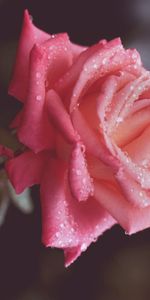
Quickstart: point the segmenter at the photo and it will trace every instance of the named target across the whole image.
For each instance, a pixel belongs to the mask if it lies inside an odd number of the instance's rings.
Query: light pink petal
[[[111,183],[115,185],[116,185],[116,181],[113,172],[113,170],[109,164],[109,166],[103,163],[100,159],[95,157],[96,156],[91,155],[90,156],[88,152],[87,156],[88,168],[89,172],[92,177],[93,178],[99,180],[106,180],[106,181]]]
[[[78,136],[74,129],[69,115],[63,104],[61,99],[57,93],[53,90],[49,90],[47,93],[46,98],[46,103],[50,120],[63,135],[64,138],[67,139],[68,142],[73,143],[77,142],[79,139],[79,134]]]
[[[142,132],[149,124],[150,107],[146,107],[142,109],[138,111],[138,110],[134,113],[131,115],[130,113],[128,118],[127,118],[122,122],[118,123],[118,128],[117,126],[116,131],[113,132],[112,137],[113,141],[120,147],[124,147],[138,137]],[[143,100],[139,101],[136,102],[142,102]],[[130,131],[129,129],[130,127]]]
[[[129,113],[128,116],[131,115],[132,115],[138,111],[143,109],[147,107],[150,107],[150,99],[141,99],[143,100],[139,100],[135,101],[133,107],[131,108]]]
[[[71,43],[71,47],[73,56],[73,62],[75,62],[78,57],[81,53],[87,49],[87,47],[78,45],[73,43]]]
[[[77,103],[79,102],[79,98],[81,98],[95,81],[104,76],[110,74],[119,70],[125,66],[129,64],[136,63],[136,59],[131,51],[125,51],[122,46],[119,39],[114,40],[109,43],[108,43],[101,49],[92,55],[91,56],[85,63],[81,72],[78,80],[73,90],[70,106],[70,111],[71,111],[75,108]]]
[[[30,52],[32,48],[35,43],[41,43],[47,39],[50,38],[50,35],[37,28],[33,25],[30,17],[27,10],[25,10],[24,14],[24,18],[23,25],[16,57],[16,61],[13,72],[13,77],[10,84],[9,89],[9,94],[10,94],[18,99],[22,101],[25,101],[27,93],[27,89],[29,70],[29,58]]]
[[[132,91],[129,97],[127,98],[126,99],[125,104],[122,109],[120,115],[121,118],[123,119],[128,116],[128,115],[130,111],[131,107],[133,107],[134,102],[138,99],[141,94],[149,88],[150,84],[150,73],[145,71],[145,73],[136,80],[134,82],[132,87],[132,84],[130,88]]]
[[[128,157],[126,155],[118,146],[114,144],[114,136],[110,137],[107,132],[109,119],[108,121],[105,116],[107,106],[108,98],[111,104],[111,94],[108,88],[108,95],[106,89],[104,89],[105,93],[103,94],[101,94],[99,99],[98,106],[98,114],[103,126],[103,134],[107,147],[113,156],[115,157],[125,170],[127,170],[132,178],[141,184],[142,188],[150,189],[150,172],[142,168],[137,165]],[[123,131],[119,133],[124,136],[124,132]],[[107,83],[105,88],[109,87]],[[129,131],[127,128],[126,130],[127,134]],[[107,97],[105,99],[105,94],[106,94]],[[146,86],[147,84],[147,79],[146,81]],[[104,104],[102,103],[106,103],[106,105]],[[132,132],[131,127],[130,130]],[[141,77],[140,80],[142,79]],[[111,84],[111,79],[110,82]]]
[[[72,119],[75,130],[76,129],[80,136],[85,146],[86,146],[87,152],[95,156],[103,161],[104,163],[109,164],[114,168],[116,166],[117,162],[113,157],[109,151],[104,144],[100,137],[100,133],[97,134],[89,125],[86,120],[78,109],[77,109],[72,112]]]
[[[59,93],[62,96],[66,96],[66,90],[68,94],[68,91],[72,92],[73,85],[74,85],[80,75],[80,73],[82,69],[84,64],[89,57],[98,50],[100,50],[106,43],[106,41],[104,39],[97,44],[93,46],[88,48],[79,55],[76,60],[66,74],[56,83],[55,88]]]
[[[22,154],[10,160],[6,163],[6,169],[9,178],[17,193],[21,193],[26,188],[31,186],[35,184],[39,184],[41,180],[43,169],[50,154],[49,153],[45,151],[38,154],[34,154],[34,153],[30,151],[27,151]]]
[[[114,190],[112,186],[108,185],[103,182],[95,182],[94,195],[94,196],[101,205],[111,214],[126,231],[126,233],[131,234],[135,233],[141,230],[148,228],[150,225],[150,206],[144,208],[140,208],[135,206],[129,202],[119,193],[115,190]]]
[[[141,188],[141,185],[132,178],[127,171],[126,171],[121,168],[120,169],[116,175],[116,177],[122,189],[123,193],[128,201],[130,201],[134,206],[141,207],[145,207],[150,205],[150,195],[149,191],[147,191]]]
[[[93,185],[92,180],[88,171],[86,163],[86,159],[84,153],[85,150],[82,145],[83,144],[77,143],[74,147],[72,151],[70,163],[69,174],[69,180],[71,191],[74,197],[80,201],[83,201],[87,200],[88,197],[93,194]]]
[[[79,202],[72,198],[71,194],[68,188],[67,177],[67,170],[62,161],[51,160],[47,165],[47,169],[43,177],[41,188],[41,195],[42,199],[41,203],[42,207],[42,212],[43,242],[46,246],[50,246],[64,249],[66,257],[66,265],[69,265],[81,252],[86,250],[90,243],[96,240],[98,236],[102,234],[106,230],[115,224],[115,220],[102,208],[94,198],[90,198],[85,202]]]
[[[107,127],[107,133],[112,133],[116,125],[117,128],[119,124],[123,122],[125,117],[129,114],[130,110],[134,103],[138,98],[141,93],[149,86],[149,73],[145,71],[141,76],[135,79],[129,74],[122,74],[118,77],[116,76],[112,76],[108,79],[104,83],[102,87],[102,92],[99,97],[98,102],[98,113],[101,121],[103,121],[105,116],[105,128]],[[103,113],[103,120],[102,119],[102,111]]]
[[[149,126],[142,131],[141,135],[140,135],[125,147],[123,149],[131,158],[135,163],[144,167],[149,168],[150,166],[150,126]],[[150,109],[148,112],[149,112],[150,115]]]
[[[120,164],[124,170],[127,170],[131,177],[139,183],[143,189],[149,190],[150,188],[150,170],[147,169],[142,166],[138,165],[129,157],[127,153],[124,152],[116,145],[115,144],[113,145],[116,152],[116,156],[117,156],[120,162]]]

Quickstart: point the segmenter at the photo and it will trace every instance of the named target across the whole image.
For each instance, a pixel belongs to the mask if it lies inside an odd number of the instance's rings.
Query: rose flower
[[[88,48],[75,45],[70,42],[67,34],[50,35],[36,28],[32,23],[26,10],[12,80],[10,84],[9,93],[23,102],[23,108],[11,125],[17,129],[18,138],[26,147],[25,152],[18,156],[9,160],[6,166],[11,182],[18,193],[22,192],[24,188],[40,183],[42,218],[42,240],[45,245],[64,249],[66,266],[73,261],[94,241],[106,230],[116,223],[120,224],[129,235],[150,226],[150,138],[150,73],[143,68],[139,55],[136,50],[125,50],[118,38],[108,42],[104,40]]]

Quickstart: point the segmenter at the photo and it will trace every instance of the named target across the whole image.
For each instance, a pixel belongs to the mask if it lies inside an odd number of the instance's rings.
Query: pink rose
[[[109,42],[103,40],[93,46],[87,48],[74,45],[69,40],[67,34],[59,34],[52,36],[36,28],[32,23],[26,10],[15,66],[13,78],[8,92],[23,102],[23,109],[13,122],[13,126],[17,128],[19,140],[29,148],[21,155],[10,160],[7,164],[7,170],[10,178],[17,192],[22,192],[24,188],[39,183],[41,187],[41,197],[43,236],[42,240],[45,245],[64,249],[66,266],[73,261],[94,241],[107,229],[118,222],[129,234],[134,233],[150,226],[150,144],[149,140],[150,132],[150,73],[142,67],[140,57],[136,50],[125,50],[122,45],[120,39],[115,39]]]

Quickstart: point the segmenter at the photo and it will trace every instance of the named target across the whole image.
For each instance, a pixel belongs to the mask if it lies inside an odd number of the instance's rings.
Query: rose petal
[[[77,82],[73,90],[72,97],[70,103],[70,109],[71,113],[74,108],[75,108],[77,103],[79,102],[79,98],[85,94],[85,93],[95,81],[99,79],[99,78],[117,71],[118,70],[123,67],[134,62],[135,64],[136,60],[133,56],[132,52],[126,51],[123,48],[119,39],[115,40],[108,43],[101,49],[92,55],[91,56],[85,63],[79,77]]]
[[[88,48],[79,55],[76,60],[71,67],[57,83],[56,82],[55,88],[61,96],[66,97],[66,90],[68,95],[68,92],[72,92],[73,85],[74,85],[78,78],[83,67],[83,66],[87,59],[97,51],[97,49],[101,49],[106,43],[106,42],[104,39],[97,44],[93,46]]]
[[[116,168],[117,161],[113,158],[111,154],[106,147],[101,139],[100,134],[98,135],[89,125],[83,116],[78,109],[77,109],[72,112],[72,119],[74,127],[80,135],[81,139],[86,147],[88,153],[89,153],[95,156],[100,159],[105,163],[110,165],[114,168]]]
[[[80,255],[82,251],[81,252],[81,247],[77,246],[79,247],[72,247],[64,248],[65,265],[65,267],[67,267],[73,263]]]
[[[73,62],[75,62],[80,54],[87,49],[87,47],[78,45],[73,43],[71,43],[71,47],[73,56]]]
[[[124,147],[138,137],[146,127],[147,126],[149,125],[149,121],[150,109],[148,106],[147,108],[140,110],[135,113],[131,114],[129,114],[129,117],[124,120],[125,121],[119,123],[117,129],[116,127],[116,131],[113,132],[112,137],[113,141],[120,147]],[[129,129],[130,127],[130,131]]]
[[[50,154],[49,153],[45,151],[38,154],[34,154],[34,153],[30,151],[25,152],[19,156],[10,160],[6,163],[6,170],[12,184],[15,189],[16,193],[21,193],[26,188],[31,186],[35,184],[39,184],[41,180],[42,174],[43,169]]]
[[[141,207],[145,207],[150,205],[150,193],[147,191],[141,188],[141,185],[134,180],[129,174],[129,173],[121,168],[120,168],[117,174],[116,173],[116,177],[122,189],[123,193],[128,201],[130,201],[134,206]]]
[[[20,141],[34,151],[37,152],[44,149],[52,147],[53,143],[53,132],[51,126],[48,121],[45,108],[45,64],[44,66],[45,58],[45,53],[44,49],[40,46],[35,45],[31,53],[30,71],[29,82],[29,88],[28,97],[25,104],[22,117],[21,124],[18,131],[18,136]],[[40,76],[41,83],[37,85],[37,79]]]
[[[128,153],[132,160],[139,165],[147,167],[147,168],[150,167],[150,138],[149,140],[150,134],[150,126],[148,126],[140,135],[125,147],[124,146],[123,150]],[[148,113],[149,114],[150,114],[150,110],[148,111],[147,109]]]
[[[128,155],[128,154],[124,152],[118,147],[115,144],[113,145],[116,152],[116,157],[117,155],[119,162],[120,160],[120,164],[124,170],[128,170],[127,171],[133,179],[137,181],[141,186],[143,188],[147,190],[149,190],[150,188],[150,170],[147,169],[138,165],[133,161],[131,159]]]
[[[126,201],[126,199],[120,194],[111,187],[103,183],[98,182],[95,182],[94,186],[94,196],[101,205],[111,214],[126,231],[126,233],[131,234],[135,233],[141,230],[148,228],[150,225],[150,205],[149,207],[141,208],[133,206],[130,202]]]
[[[67,185],[67,170],[62,161],[51,160],[47,165],[47,169],[43,177],[41,188],[41,195],[42,199],[41,203],[42,207],[43,231],[43,241],[46,246],[58,247],[59,248],[64,248],[67,259],[66,263],[67,265],[89,246],[91,242],[95,241],[100,234],[115,224],[115,220],[92,198],[90,198],[85,202],[78,202],[73,199]]]
[[[11,123],[9,127],[12,128],[17,128],[21,125],[21,121],[23,116],[23,110],[21,110],[15,117]]]
[[[47,92],[46,99],[48,111],[50,118],[59,131],[63,134],[63,137],[67,139],[67,141],[71,143],[76,142],[79,140],[79,136],[75,131],[71,122],[71,121],[70,117],[63,104],[61,99],[57,93],[53,90],[50,90]]]
[[[24,19],[18,48],[16,56],[16,61],[13,72],[13,77],[10,83],[9,90],[9,94],[24,102],[26,98],[27,90],[28,79],[29,69],[29,55],[32,48],[35,43],[41,43],[47,39],[50,38],[50,35],[35,27],[32,23],[31,19],[27,10],[25,10],[24,15]]]
[[[46,89],[52,86],[55,80],[57,80],[68,67],[72,62],[72,55],[70,45],[67,34],[60,34],[42,44],[41,46],[37,45],[34,46],[31,52],[29,82],[28,96],[25,105],[24,109],[24,113],[21,125],[18,134],[20,141],[30,148],[35,152],[38,152],[52,147],[54,141],[53,128],[48,120],[47,111],[46,113],[45,95]],[[48,79],[48,84],[47,88],[45,85]]]
[[[81,149],[85,146],[83,146],[79,143],[77,143],[74,147],[72,151],[71,160],[70,159],[69,178],[70,186],[73,196],[80,201],[84,201],[87,200],[88,197],[93,194],[93,187],[92,180],[88,171],[86,164],[86,160],[84,156],[83,149]]]

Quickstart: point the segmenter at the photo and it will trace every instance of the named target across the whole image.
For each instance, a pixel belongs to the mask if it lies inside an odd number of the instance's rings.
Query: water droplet
[[[107,58],[104,58],[102,61],[102,65],[105,65],[107,61]]]
[[[81,170],[77,169],[76,170],[75,172],[77,176],[80,176],[81,174]]]
[[[86,73],[88,71],[87,67],[84,67],[83,69]]]
[[[41,73],[39,72],[36,73],[36,78],[40,78],[41,77]]]
[[[148,159],[144,159],[142,162],[142,166],[146,168],[148,168],[149,164],[149,160]]]
[[[70,238],[68,241],[69,244],[71,244],[73,240]]]
[[[119,123],[123,122],[123,118],[122,117],[118,117],[116,122]]]
[[[58,232],[55,233],[56,238],[58,238],[60,235],[60,233]]]
[[[86,178],[83,178],[82,181],[84,185],[86,182]]]
[[[85,244],[84,242],[81,246],[81,251],[85,251],[87,248],[86,242]]]
[[[72,93],[74,94],[71,96],[76,97],[76,93]]]
[[[98,69],[98,65],[95,63],[94,62],[93,67],[94,69]]]
[[[132,56],[133,60],[137,59],[137,57],[136,53],[133,53]]]
[[[134,88],[134,86],[132,84],[130,87],[131,92]]]
[[[63,223],[61,223],[60,226],[60,228],[63,228],[61,229],[65,228],[65,224]]]
[[[40,101],[42,98],[42,96],[41,95],[37,95],[36,98],[36,100]]]

